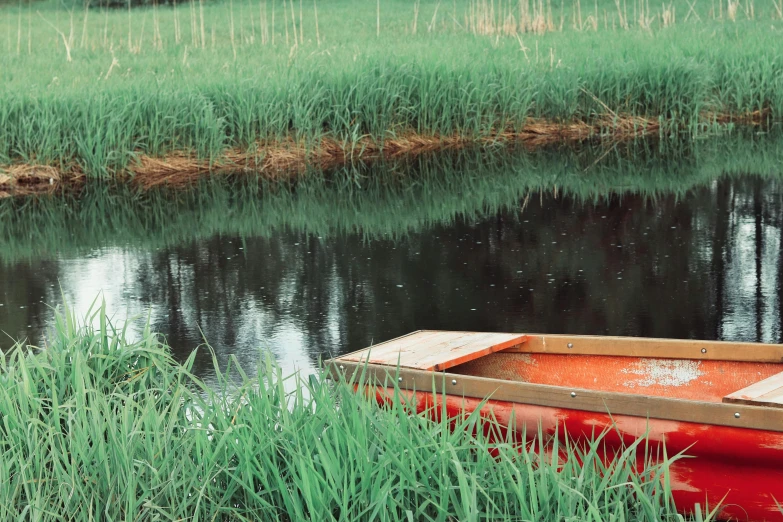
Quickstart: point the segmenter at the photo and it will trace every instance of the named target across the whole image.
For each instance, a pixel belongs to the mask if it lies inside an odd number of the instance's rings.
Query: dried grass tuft
[[[711,113],[707,115],[707,119],[712,119],[720,124],[725,124],[732,123],[751,126],[759,126],[768,122],[771,116],[771,112],[768,108],[763,110],[758,110],[744,114],[737,115],[727,114],[717,114]]]
[[[252,151],[230,150],[218,161],[213,163],[177,153],[161,158],[141,157],[138,163],[129,169],[134,181],[146,189],[162,185],[187,185],[207,173],[246,171],[260,173],[272,179],[287,178],[303,173],[308,168],[326,170],[358,160],[367,161],[453,149],[476,143],[520,142],[529,147],[537,147],[558,142],[581,141],[597,136],[618,140],[634,139],[657,133],[660,127],[657,121],[636,117],[614,117],[600,120],[594,125],[583,122],[565,124],[532,119],[518,131],[512,127],[480,137],[460,136],[426,136],[408,132],[381,141],[366,137],[351,145],[326,138],[315,147],[291,140],[256,145]]]
[[[0,197],[46,193],[54,191],[60,184],[64,174],[61,170],[53,166],[33,164],[15,164],[2,168],[0,175],[0,190],[4,194]],[[76,177],[76,173],[68,171],[68,175],[71,179]]]

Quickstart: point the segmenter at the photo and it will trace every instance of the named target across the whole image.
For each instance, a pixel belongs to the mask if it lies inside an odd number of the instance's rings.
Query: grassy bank
[[[596,455],[596,444],[562,446],[566,460],[560,464],[547,453],[554,442],[540,439],[525,451],[511,441],[491,442],[481,433],[489,421],[473,416],[457,422],[454,429],[425,415],[412,416],[400,405],[381,411],[371,400],[355,395],[351,386],[283,376],[268,362],[254,379],[224,374],[217,389],[208,389],[183,366],[173,363],[160,339],[149,332],[138,342],[128,342],[100,311],[82,327],[69,314],[60,314],[44,350],[21,346],[1,358],[0,429],[3,458],[0,462],[0,515],[7,520],[72,520],[476,520],[611,520],[662,521],[675,518],[664,483],[669,461],[635,470],[632,446],[607,465]]]
[[[738,177],[749,174],[782,179],[783,148],[780,135],[755,136],[738,134],[724,139],[691,142],[643,141],[616,147],[587,146],[583,148],[551,147],[505,155],[503,148],[493,151],[466,149],[445,154],[431,154],[401,161],[338,170],[330,175],[315,173],[300,181],[281,184],[250,176],[204,180],[186,189],[159,188],[145,192],[127,185],[89,184],[76,194],[54,194],[25,200],[10,198],[0,201],[0,262],[11,263],[28,259],[50,258],[58,253],[69,255],[109,246],[131,245],[152,249],[223,235],[245,237],[268,236],[288,230],[328,239],[357,232],[368,239],[396,238],[460,218],[478,220],[508,209],[540,204],[543,195],[578,199],[586,204],[641,195],[655,205],[655,199],[673,194],[682,198],[691,190],[709,185],[722,176]]]
[[[156,179],[215,168],[299,172],[307,164],[332,165],[353,159],[481,140],[528,140],[532,142],[582,138],[594,133],[617,137],[678,132],[698,134],[728,123],[767,123],[783,116],[783,52],[777,44],[783,25],[780,0],[676,1],[650,6],[648,1],[570,0],[559,2],[456,0],[452,2],[387,0],[298,3],[274,0],[183,2],[177,7],[163,6],[129,10],[76,6],[69,10],[51,1],[0,7],[0,163],[8,178],[26,173],[33,164],[44,178],[75,177],[102,178],[135,175]]]

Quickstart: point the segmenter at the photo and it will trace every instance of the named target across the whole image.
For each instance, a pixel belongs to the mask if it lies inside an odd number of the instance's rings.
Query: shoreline
[[[146,187],[184,185],[203,175],[250,169],[270,179],[292,179],[304,172],[433,151],[518,143],[526,147],[592,140],[606,144],[650,135],[667,139],[696,139],[736,127],[783,123],[783,51],[768,43],[779,39],[783,14],[772,9],[719,11],[679,0],[657,12],[628,12],[609,0],[596,1],[587,20],[578,1],[536,7],[523,0],[516,6],[461,0],[446,6],[435,0],[412,4],[404,0],[386,0],[369,4],[341,0],[299,11],[299,15],[234,6],[231,2],[208,2],[198,14],[182,2],[178,7],[71,12],[73,41],[59,36],[64,13],[61,3],[41,0],[39,12],[10,6],[0,9],[0,30],[4,25],[10,37],[0,58],[3,80],[0,95],[0,173],[3,195],[45,192],[63,186],[113,179]],[[531,14],[553,20],[553,25],[531,25]],[[676,21],[674,11],[686,14]]]
[[[521,145],[530,150],[554,144],[574,144],[591,140],[613,143],[648,138],[661,134],[666,128],[679,129],[674,120],[663,122],[657,119],[634,116],[608,114],[591,123],[579,120],[566,124],[530,118],[524,126],[515,130],[510,125],[504,130],[491,132],[483,136],[430,136],[410,132],[381,140],[371,137],[364,137],[355,142],[340,141],[332,137],[324,137],[316,146],[308,146],[306,141],[290,139],[263,142],[244,149],[232,148],[213,161],[176,150],[159,158],[139,153],[125,169],[115,172],[112,177],[119,181],[131,183],[145,190],[162,186],[185,187],[205,176],[244,172],[256,172],[271,180],[292,179],[312,169],[323,171],[348,165],[356,161],[367,162],[458,149],[469,146],[486,146],[500,143],[504,146]],[[64,168],[47,165],[19,163],[0,166],[0,198],[50,193],[67,186],[78,186],[101,178],[87,176],[79,166],[73,164]],[[769,112],[757,111],[741,115],[707,113],[702,117],[700,127],[726,131],[732,123],[748,128],[772,124]]]
[[[103,246],[133,241],[152,249],[221,235],[266,237],[286,229],[314,237],[333,238],[356,233],[372,240],[407,236],[435,224],[446,224],[460,215],[469,220],[541,202],[542,194],[550,203],[566,197],[589,203],[616,198],[621,199],[638,197],[653,203],[674,194],[676,200],[712,184],[717,178],[739,178],[749,174],[780,180],[783,161],[782,131],[762,135],[743,129],[714,138],[689,140],[636,140],[613,145],[598,142],[537,148],[527,153],[523,147],[466,147],[448,152],[406,156],[387,162],[359,163],[329,172],[312,172],[297,179],[275,181],[244,173],[201,177],[191,185],[168,188],[164,185],[147,191],[126,182],[111,180],[86,183],[74,190],[65,189],[45,197],[0,199],[0,219],[5,225],[0,235],[0,265],[27,259],[49,258],[57,253],[75,254]],[[96,219],[95,209],[111,209],[111,220]]]

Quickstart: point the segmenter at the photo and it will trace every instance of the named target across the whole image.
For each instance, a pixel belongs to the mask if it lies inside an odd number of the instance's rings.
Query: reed
[[[646,452],[643,438],[630,445],[607,464],[600,456],[601,433],[589,444],[576,444],[561,434],[557,439],[539,432],[526,447],[512,438],[492,437],[498,426],[474,413],[453,421],[435,419],[437,410],[414,416],[403,403],[380,409],[372,400],[354,393],[351,383],[328,383],[317,377],[285,376],[269,357],[250,377],[234,364],[218,372],[212,389],[190,373],[193,355],[181,365],[173,361],[161,339],[147,329],[139,340],[128,340],[124,328],[113,324],[102,306],[80,324],[67,309],[58,313],[44,349],[20,345],[0,359],[0,408],[2,412],[0,514],[6,519],[60,520],[64,512],[72,520],[156,520],[163,516],[176,520],[532,520],[553,521],[566,519],[664,521],[675,517],[668,489],[667,468],[677,457],[650,455],[644,468],[636,464],[635,451]]]
[[[0,169],[15,165],[44,165],[90,178],[122,177],[131,173],[139,158],[189,157],[208,166],[236,153],[247,156],[269,144],[335,142],[353,158],[364,154],[368,140],[380,147],[402,136],[434,141],[447,137],[477,140],[518,133],[531,123],[598,128],[594,133],[609,139],[618,121],[639,129],[653,122],[657,134],[701,135],[717,126],[776,123],[783,113],[783,50],[768,43],[777,39],[778,5],[737,8],[733,21],[710,15],[708,3],[673,0],[663,12],[639,3],[636,13],[622,1],[597,0],[591,7],[571,2],[465,0],[449,6],[434,1],[406,2],[391,0],[360,5],[346,0],[324,3],[294,2],[271,0],[252,7],[256,15],[236,17],[234,2],[190,2],[94,12],[97,7],[63,10],[62,5],[46,1],[31,8],[12,4],[0,7],[0,34],[7,32],[9,53],[0,54]],[[22,32],[28,25],[28,53],[22,53]],[[689,13],[694,10],[686,23],[672,13]],[[606,24],[596,23],[603,9]]]

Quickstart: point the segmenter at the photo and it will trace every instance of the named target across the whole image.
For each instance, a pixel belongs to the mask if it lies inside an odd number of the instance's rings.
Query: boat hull
[[[395,390],[408,395],[418,411],[438,415],[445,406],[433,407],[436,398],[446,401],[445,411],[454,418],[478,410],[519,435],[544,433],[574,440],[588,440],[605,431],[601,446],[606,460],[642,437],[646,439],[637,456],[640,466],[649,455],[688,455],[670,462],[668,478],[677,507],[683,513],[720,507],[719,519],[783,522],[780,504],[783,497],[783,345],[686,340],[616,337],[421,330],[328,361],[332,377],[369,386],[382,403],[392,398],[388,384],[395,381]]]
[[[777,503],[783,503],[783,432],[761,430],[618,415],[613,415],[570,409],[531,405],[497,400],[483,400],[446,395],[445,412],[455,418],[479,409],[482,415],[491,415],[504,427],[514,420],[516,433],[536,435],[540,427],[545,434],[586,440],[608,428],[603,447],[607,457],[645,435],[653,446],[664,444],[668,456],[683,452],[689,457],[676,460],[670,467],[670,481],[675,504],[681,513],[693,512],[696,504],[711,509],[720,504],[719,519],[727,520],[783,522],[783,514]],[[398,390],[421,413],[443,411],[440,403],[436,409],[434,394],[418,391]],[[385,402],[394,395],[391,389],[378,387],[375,394],[379,402]],[[643,465],[644,455],[640,449],[639,464]]]

